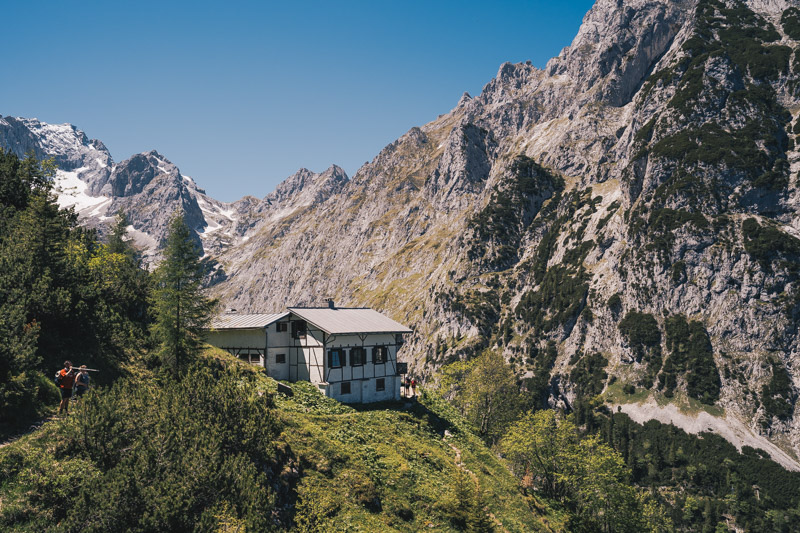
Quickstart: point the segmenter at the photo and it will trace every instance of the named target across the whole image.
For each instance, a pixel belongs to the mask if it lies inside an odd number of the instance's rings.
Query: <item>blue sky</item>
[[[412,127],[429,122],[454,107],[464,90],[475,96],[505,62],[531,61],[540,68],[572,40],[591,1],[554,2],[497,0],[492,2],[419,1],[259,2],[41,1],[29,0],[4,5],[2,82],[0,86],[0,115],[35,117],[50,123],[70,122],[106,144],[117,162],[143,151],[157,149],[215,198],[229,202],[248,194],[261,198],[300,167],[320,172],[335,162],[351,175],[384,147]]]

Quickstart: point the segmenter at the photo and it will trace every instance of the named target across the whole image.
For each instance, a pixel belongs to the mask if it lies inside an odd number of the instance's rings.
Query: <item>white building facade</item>
[[[364,403],[400,399],[401,376],[398,372],[397,353],[403,342],[403,334],[412,333],[410,329],[371,309],[365,308],[337,308],[331,303],[327,308],[293,307],[282,313],[242,315],[228,313],[213,320],[207,336],[207,342],[249,362],[264,367],[270,377],[290,382],[309,381],[317,386],[321,393],[345,403]]]

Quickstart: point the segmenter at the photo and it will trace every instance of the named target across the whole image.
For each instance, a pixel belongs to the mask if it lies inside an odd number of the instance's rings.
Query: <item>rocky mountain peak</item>
[[[140,193],[158,176],[170,177],[179,186],[180,173],[177,167],[154,150],[148,152],[137,154],[117,165],[108,180],[99,193],[105,195],[120,197],[132,196]]]
[[[21,158],[31,152],[39,159],[53,158],[57,167],[65,172],[74,172],[76,177],[88,185],[90,191],[94,194],[105,184],[113,166],[113,161],[110,154],[102,142],[88,139],[84,132],[70,124],[53,125],[42,122],[35,118],[1,117],[0,122],[0,147],[13,152]]]
[[[545,70],[549,76],[566,75],[587,98],[617,107],[628,103],[658,58],[666,52],[678,32],[692,15],[698,0],[598,0],[584,18],[581,28],[570,46],[564,49],[559,56],[549,61]]]
[[[258,210],[262,213],[268,213],[272,216],[305,206],[320,203],[337,193],[348,183],[349,179],[345,171],[336,165],[332,165],[327,169],[319,174],[302,167],[294,174],[279,184],[274,191],[265,197],[260,203]]]

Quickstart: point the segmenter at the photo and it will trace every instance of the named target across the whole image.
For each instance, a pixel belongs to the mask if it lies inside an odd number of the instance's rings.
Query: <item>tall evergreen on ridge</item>
[[[204,326],[208,324],[217,302],[206,297],[202,291],[203,270],[201,265],[198,246],[191,238],[190,231],[181,214],[175,214],[170,222],[169,232],[163,260],[154,273],[154,286],[151,298],[151,313],[154,319],[151,329],[155,341],[160,344],[157,353],[163,365],[176,375],[186,368],[187,364],[200,345]]]

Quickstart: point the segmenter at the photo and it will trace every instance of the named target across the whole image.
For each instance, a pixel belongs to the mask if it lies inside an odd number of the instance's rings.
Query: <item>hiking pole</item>
[[[75,368],[78,372],[82,371],[97,372],[101,371],[99,369],[83,368],[79,368],[73,367],[74,370]]]

